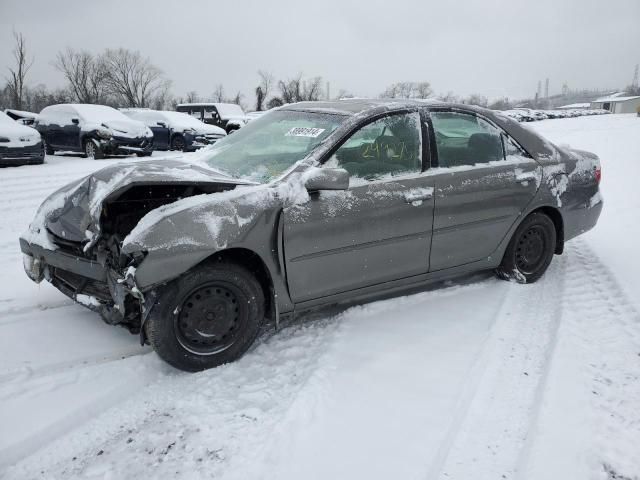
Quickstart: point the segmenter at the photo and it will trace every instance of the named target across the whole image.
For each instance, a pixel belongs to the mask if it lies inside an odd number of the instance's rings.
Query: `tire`
[[[181,135],[176,135],[172,138],[171,143],[171,150],[177,150],[184,151],[186,144],[184,137]]]
[[[46,155],[53,155],[55,154],[55,150],[48,144],[45,142],[43,142],[44,146],[44,150]]]
[[[506,250],[501,264],[496,272],[500,278],[517,281],[519,283],[534,283],[544,274],[552,260],[556,246],[556,230],[553,221],[546,215],[542,213],[532,213],[517,228]]]
[[[145,325],[147,337],[153,348],[164,361],[181,370],[195,372],[215,367],[235,360],[242,356],[253,343],[258,334],[265,315],[265,300],[262,288],[256,278],[246,269],[236,264],[219,262],[203,264],[157,290],[157,299],[152,307]]]
[[[139,157],[150,157],[152,154],[152,152],[136,152],[136,155]]]
[[[96,159],[96,160],[105,158],[104,153],[101,148],[97,145],[90,138],[84,141],[83,149],[85,154],[87,158],[92,159]]]

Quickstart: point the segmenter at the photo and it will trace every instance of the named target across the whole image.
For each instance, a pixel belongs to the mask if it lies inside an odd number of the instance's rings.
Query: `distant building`
[[[556,109],[568,110],[581,109],[589,109],[590,107],[590,103],[575,103],[566,105],[556,107]]]
[[[610,96],[597,99],[591,102],[591,108],[608,110],[613,113],[636,113],[640,107],[640,96],[624,96],[624,93],[617,93]]]

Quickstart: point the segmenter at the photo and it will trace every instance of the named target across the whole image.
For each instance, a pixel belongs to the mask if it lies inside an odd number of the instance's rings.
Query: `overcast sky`
[[[0,69],[3,77],[11,60],[12,29],[22,32],[35,59],[28,83],[62,87],[64,79],[50,64],[58,51],[68,46],[97,52],[105,48],[125,47],[143,52],[173,81],[172,92],[179,96],[192,89],[208,97],[219,82],[227,92],[242,91],[248,104],[252,102],[258,68],[272,72],[277,78],[288,78],[300,72],[309,77],[319,75],[330,82],[332,94],[344,89],[360,96],[377,96],[388,84],[402,80],[429,81],[436,93],[482,94],[492,98],[503,96],[516,98],[534,95],[538,80],[550,79],[550,93],[559,93],[564,82],[571,88],[612,88],[630,85],[635,64],[640,62],[640,0],[483,0],[479,1],[373,0],[364,1],[332,0],[309,2],[289,0],[223,1],[159,0],[0,0]]]

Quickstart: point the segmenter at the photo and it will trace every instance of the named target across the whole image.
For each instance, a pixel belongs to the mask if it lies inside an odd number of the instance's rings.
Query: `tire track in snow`
[[[457,410],[448,433],[427,471],[426,479],[481,479],[511,478],[517,470],[520,453],[525,444],[530,427],[536,416],[542,387],[553,351],[560,318],[559,304],[564,284],[565,258],[556,256],[549,270],[538,283],[530,285],[511,285],[493,328],[473,369],[467,386],[459,398]]]
[[[640,359],[640,315],[609,270],[598,258],[583,239],[568,244],[568,253],[572,260],[567,271],[566,292],[562,302],[563,324],[560,333],[560,343],[564,349],[564,357],[572,356],[568,371],[566,365],[559,362],[554,395],[564,395],[566,386],[559,384],[557,378],[572,378],[576,384],[567,388],[572,403],[582,405],[582,410],[569,409],[550,404],[542,412],[539,430],[546,435],[532,441],[532,448],[523,459],[527,478],[539,478],[543,469],[542,462],[550,456],[550,451],[564,458],[582,459],[584,464],[575,465],[564,460],[558,467],[573,471],[584,470],[583,474],[599,478],[635,478],[640,470]],[[585,437],[575,446],[574,431],[557,423],[562,417],[570,425],[588,424],[588,428],[580,433]]]

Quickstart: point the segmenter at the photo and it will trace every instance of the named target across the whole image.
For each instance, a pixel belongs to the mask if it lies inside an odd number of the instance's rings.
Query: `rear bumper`
[[[586,205],[581,205],[580,207],[563,212],[564,224],[564,237],[565,241],[569,240],[592,229],[596,225],[603,208],[603,201],[599,193]]]
[[[0,166],[7,166],[35,164],[40,164],[44,162],[44,151],[42,142],[38,142],[37,144],[24,147],[4,147],[0,146]]]

